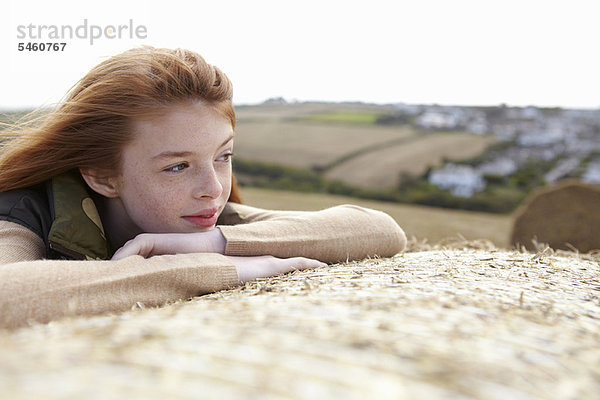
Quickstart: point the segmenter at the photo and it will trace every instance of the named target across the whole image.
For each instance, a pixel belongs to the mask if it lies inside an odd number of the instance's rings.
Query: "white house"
[[[475,193],[485,189],[486,183],[480,172],[469,166],[465,165],[458,165],[450,163],[440,169],[431,171],[429,177],[429,182],[434,185],[442,189],[451,190],[452,195],[459,197],[470,197]]]
[[[429,129],[452,129],[458,126],[458,119],[456,115],[449,113],[440,112],[432,111],[427,111],[420,115],[416,120],[417,125],[424,128]]]
[[[484,175],[507,176],[512,174],[517,171],[518,167],[517,163],[513,159],[506,157],[501,157],[486,163],[481,164],[477,167],[477,171]]]

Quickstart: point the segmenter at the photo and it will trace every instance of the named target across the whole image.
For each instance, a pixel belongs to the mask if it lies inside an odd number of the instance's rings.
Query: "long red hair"
[[[0,133],[2,150],[0,156],[0,191],[22,188],[37,184],[69,170],[81,168],[92,168],[115,172],[120,170],[121,150],[132,138],[130,123],[133,118],[145,116],[176,103],[200,100],[230,120],[235,130],[235,113],[232,101],[233,91],[231,81],[217,67],[210,65],[197,53],[180,49],[160,49],[147,46],[130,50],[110,58],[96,66],[74,86],[57,108],[16,129],[8,129]],[[229,201],[241,203],[241,199],[236,180],[232,174],[232,188]]]

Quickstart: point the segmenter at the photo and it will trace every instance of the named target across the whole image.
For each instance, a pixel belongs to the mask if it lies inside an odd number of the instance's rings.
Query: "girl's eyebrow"
[[[219,147],[222,147],[230,141],[235,137],[235,133],[231,133],[229,136]]]
[[[170,158],[185,157],[193,155],[193,152],[189,151],[164,151],[152,157],[152,159],[166,158]],[[235,135],[232,133],[219,147],[219,148],[224,146],[233,139]]]
[[[164,151],[152,157],[152,159],[166,158],[170,158],[185,157],[192,155],[193,153],[189,151]]]

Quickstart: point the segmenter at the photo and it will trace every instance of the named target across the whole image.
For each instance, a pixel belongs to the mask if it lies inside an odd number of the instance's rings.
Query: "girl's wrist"
[[[212,252],[216,253],[225,254],[226,244],[227,242],[223,234],[219,228],[215,228],[207,232],[212,249],[211,248]]]

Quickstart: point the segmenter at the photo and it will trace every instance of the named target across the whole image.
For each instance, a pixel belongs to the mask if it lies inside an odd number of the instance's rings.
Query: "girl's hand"
[[[118,260],[133,255],[140,255],[146,258],[155,255],[190,253],[218,253],[223,254],[225,250],[226,240],[219,229],[216,228],[209,231],[193,233],[176,233],[158,234],[144,233],[127,242],[113,254],[112,260]]]
[[[114,254],[111,260],[118,260],[133,255],[140,255],[146,258],[155,255],[185,253],[224,253],[226,241],[218,228],[210,231],[195,233],[151,234],[141,234],[129,241]],[[274,276],[294,271],[326,266],[327,264],[320,261],[302,257],[284,258],[278,258],[270,255],[245,257],[239,256],[226,256],[236,267],[240,282],[244,283],[259,278]]]
[[[253,256],[249,257],[227,256],[237,268],[239,280],[243,283],[259,278],[269,277],[286,273],[296,270],[301,270],[327,266],[327,264],[320,261],[302,257],[285,258],[283,259],[267,255],[265,256]]]

